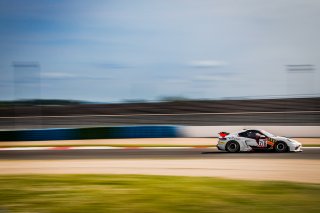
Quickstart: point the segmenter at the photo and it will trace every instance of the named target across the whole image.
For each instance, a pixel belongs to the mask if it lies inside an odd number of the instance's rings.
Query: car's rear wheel
[[[286,143],[281,141],[279,142],[277,142],[274,147],[275,152],[281,153],[288,152],[289,150],[289,149]]]
[[[226,151],[233,153],[239,152],[240,150],[240,146],[238,142],[234,141],[231,141],[227,143],[226,146]]]

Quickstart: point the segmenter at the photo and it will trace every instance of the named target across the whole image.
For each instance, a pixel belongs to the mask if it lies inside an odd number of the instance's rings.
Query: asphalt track
[[[257,180],[269,180],[320,183],[320,148],[305,148],[303,153],[240,153],[232,154],[218,151],[214,148],[170,148],[122,149],[96,149],[72,149],[60,150],[64,148],[56,147],[51,150],[0,150],[0,175],[12,174],[16,175],[33,174],[124,174],[157,175],[196,176],[219,177],[236,179]]]
[[[214,148],[181,148],[177,147],[171,148],[135,148],[137,147],[122,149],[89,149],[91,148],[75,150],[69,149],[65,151],[63,147],[52,150],[0,150],[0,160],[50,160],[83,159],[81,160],[88,159],[253,159],[281,159],[320,160],[320,148],[308,148],[310,147],[303,148],[304,152],[294,153],[284,153],[262,152],[238,153],[232,153],[222,152]]]

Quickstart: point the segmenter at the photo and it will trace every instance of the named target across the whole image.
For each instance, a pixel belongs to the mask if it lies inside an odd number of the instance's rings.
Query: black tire
[[[281,142],[277,142],[274,146],[274,151],[278,153],[282,153],[290,151],[289,150],[289,148],[285,142],[279,141]]]
[[[240,144],[236,141],[229,141],[226,145],[226,151],[231,153],[235,153],[240,151]]]

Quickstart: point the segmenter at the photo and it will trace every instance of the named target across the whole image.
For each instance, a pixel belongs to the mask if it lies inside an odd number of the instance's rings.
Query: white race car
[[[301,143],[289,138],[279,136],[275,136],[270,133],[263,130],[253,129],[246,129],[230,134],[226,132],[219,132],[219,140],[217,145],[217,149],[229,152],[243,152],[261,150],[268,150],[278,152],[300,152],[302,147]]]

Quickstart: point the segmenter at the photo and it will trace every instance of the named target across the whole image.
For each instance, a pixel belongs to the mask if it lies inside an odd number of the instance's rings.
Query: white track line
[[[29,116],[5,117],[0,117],[0,119],[10,119],[17,118],[15,119],[35,118],[49,118],[78,117],[125,117],[144,116],[176,116],[195,115],[233,115],[252,114],[291,114],[310,113],[319,113],[320,111],[278,111],[276,112],[239,112],[219,113],[175,113],[169,114],[131,114],[111,115],[80,115],[56,116]]]

